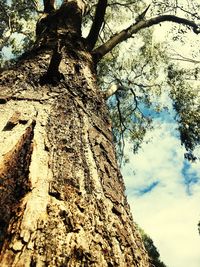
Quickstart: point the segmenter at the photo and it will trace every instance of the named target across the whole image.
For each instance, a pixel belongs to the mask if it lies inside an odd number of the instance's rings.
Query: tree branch
[[[150,5],[148,5],[146,9],[140,14],[139,15],[135,20],[137,22],[142,21],[140,20],[144,20],[145,17],[147,12],[150,7]]]
[[[140,21],[133,24],[127,28],[118,33],[114,34],[109,40],[102,45],[95,49],[93,52],[94,55],[96,60],[98,61],[106,54],[112,50],[115,46],[123,41],[127,40],[129,38],[134,34],[138,32],[142,29],[147,28],[165,21],[179,23],[177,24],[182,24],[190,27],[193,29],[194,33],[198,34],[200,33],[200,29],[199,25],[198,25],[192,21],[172,15],[161,15],[163,16],[158,16],[150,19],[148,20],[140,20]]]
[[[176,51],[175,49],[172,49],[174,53],[171,53],[171,57],[170,55],[169,59],[173,60],[186,61],[191,63],[198,64],[200,63],[200,60],[197,60],[193,58],[191,58],[184,56]]]
[[[44,13],[48,13],[48,14],[55,10],[55,0],[43,0],[44,8]]]
[[[120,152],[120,157],[121,157],[120,161],[120,165],[121,165],[124,155],[125,142],[124,137],[124,133],[126,130],[127,129],[124,123],[124,121],[121,111],[120,105],[120,101],[119,97],[115,94],[117,102],[117,108],[119,117],[120,129],[120,146],[119,144]]]
[[[104,21],[105,14],[107,5],[107,0],[99,0],[97,5],[95,15],[92,26],[91,27],[90,31],[86,39],[87,42],[90,50],[92,50],[94,47],[97,41],[100,30]]]
[[[119,90],[122,88],[119,84],[112,84],[105,92],[104,94],[105,98],[106,99],[107,99],[113,95]]]

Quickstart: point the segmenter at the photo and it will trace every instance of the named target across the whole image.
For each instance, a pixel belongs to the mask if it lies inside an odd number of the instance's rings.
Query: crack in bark
[[[0,240],[1,244],[3,242],[9,220],[18,213],[19,213],[18,204],[25,194],[31,190],[31,185],[29,179],[29,169],[33,147],[32,141],[34,134],[35,121],[32,121],[31,125],[27,127],[25,132],[22,136],[14,148],[4,155],[3,160],[0,166],[0,206],[2,207],[0,213],[0,232],[1,230]]]
[[[40,84],[42,85],[49,84],[56,85],[63,79],[64,81],[64,76],[59,70],[59,66],[61,62],[62,58],[62,47],[59,39],[58,42],[53,52],[52,59],[51,57],[50,63],[48,68],[47,73],[42,76],[41,76],[40,80]]]

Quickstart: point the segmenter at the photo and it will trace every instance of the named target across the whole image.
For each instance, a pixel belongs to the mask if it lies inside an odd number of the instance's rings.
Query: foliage
[[[163,85],[164,81],[160,79],[161,74],[164,70],[164,66],[167,60],[167,56],[161,44],[154,43],[153,31],[144,31],[137,37],[137,40],[133,39],[126,43],[127,47],[124,50],[124,44],[122,44],[117,48],[112,51],[112,54],[103,59],[99,65],[100,81],[102,87],[114,83],[119,83],[122,89],[115,94],[108,102],[111,112],[111,116],[113,123],[113,132],[117,146],[118,157],[121,159],[123,158],[124,139],[129,139],[133,145],[133,152],[136,153],[141,146],[146,132],[152,129],[153,114],[161,113],[166,107],[161,105],[158,101],[155,104],[155,98],[158,100],[158,97],[162,94],[161,90],[164,90]]]
[[[138,227],[138,228],[140,232],[142,237],[143,243],[148,254],[150,258],[150,263],[151,261],[152,266],[157,267],[168,267],[161,261],[160,256],[160,254],[155,246],[153,241],[142,229]]]
[[[186,148],[185,158],[189,160],[193,161],[197,158],[193,152],[200,142],[200,133],[198,125],[200,121],[199,108],[199,68],[193,65],[188,68],[173,61],[171,55],[175,51],[169,48],[169,42],[173,43],[172,48],[178,46],[186,44],[190,45],[191,52],[192,56],[188,60],[195,62],[194,58],[198,57],[200,52],[198,43],[193,42],[189,43],[188,37],[192,37],[189,29],[180,25],[170,25],[167,35],[169,39],[164,39],[157,41],[153,29],[144,30],[140,32],[135,36],[113,50],[111,54],[104,59],[99,67],[100,77],[105,77],[106,73],[110,76],[103,80],[104,85],[114,82],[118,83],[125,89],[123,93],[116,93],[114,98],[109,102],[114,128],[113,132],[117,143],[119,157],[123,157],[124,138],[129,138],[133,144],[133,150],[135,153],[142,143],[146,132],[151,129],[151,122],[155,113],[162,113],[163,109],[169,108],[167,102],[163,107],[158,98],[167,91],[173,102],[173,106],[176,113],[175,119],[178,121],[178,128],[182,145]],[[200,6],[197,2],[193,1],[185,5],[177,1],[153,1],[147,16],[172,13],[172,14],[184,16],[192,20],[199,21],[199,16]],[[173,68],[174,74],[177,73],[175,78],[170,77],[170,68]],[[157,102],[155,105],[155,98]]]
[[[0,0],[0,14],[1,18],[0,27],[0,34],[1,38],[0,45],[0,63],[3,64],[6,58],[15,57],[20,54],[29,47],[34,41],[34,34],[35,24],[38,17],[36,10],[36,5],[34,0],[30,1],[26,0],[11,0],[13,1]]]
[[[193,161],[197,158],[193,153],[193,151],[198,144],[199,146],[200,140],[200,131],[199,127],[200,121],[200,116],[199,112],[200,108],[200,84],[196,82],[199,80],[199,68],[197,67],[191,70],[187,70],[175,68],[172,64],[168,68],[168,81],[170,85],[171,91],[171,96],[173,100],[174,109],[176,110],[177,114],[177,121],[179,126],[180,138],[186,149],[185,158]]]

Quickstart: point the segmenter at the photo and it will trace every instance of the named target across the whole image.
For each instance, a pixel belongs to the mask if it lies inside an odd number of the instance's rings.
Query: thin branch
[[[97,61],[101,59],[104,55],[111,51],[115,46],[123,41],[127,40],[129,38],[134,34],[138,32],[142,29],[147,28],[165,21],[178,23],[179,24],[187,25],[193,29],[194,33],[198,34],[200,33],[200,29],[198,25],[192,21],[172,15],[161,15],[163,16],[158,16],[150,19],[148,20],[140,20],[140,21],[133,24],[127,28],[118,33],[113,35],[109,40],[102,45],[95,49],[93,52]]]
[[[139,15],[135,20],[137,22],[142,21],[140,20],[144,20],[145,17],[148,10],[149,10],[150,6],[149,4],[146,9],[140,14]]]
[[[55,0],[43,0],[44,8],[44,13],[48,13],[48,14],[55,10]]]
[[[120,128],[120,138],[121,140],[119,141],[122,141],[122,145],[120,145],[120,155],[121,153],[120,157],[121,155],[120,165],[121,165],[123,157],[124,157],[124,148],[125,146],[124,133],[126,130],[126,125],[125,127],[123,119],[120,106],[120,102],[119,98],[117,94],[115,94],[117,102],[117,108],[119,116]]]
[[[175,53],[170,54],[173,56],[168,58],[170,59],[173,60],[175,60],[190,62],[195,64],[199,64],[200,62],[200,60],[196,60],[192,58],[186,57],[180,54],[175,50],[173,48],[173,50]]]
[[[2,51],[3,47],[7,45],[5,44],[8,44],[8,42],[12,34],[12,32],[10,32],[8,36],[4,38],[3,37],[0,43],[0,51]]]
[[[35,0],[31,0],[33,6],[36,12],[39,14],[43,13],[43,11],[41,10],[39,10],[39,5],[37,1]]]
[[[132,12],[134,12],[133,8],[130,8],[137,2],[135,1],[131,1],[133,2],[123,3],[115,2],[109,3],[108,2],[107,7],[111,7],[111,8],[115,6],[123,6],[123,7],[128,9]]]
[[[3,11],[6,18],[5,17],[5,21],[7,25],[8,29],[6,33],[6,37],[5,34],[2,36],[0,43],[0,52],[3,48],[8,42],[10,38],[14,31],[11,18],[5,7],[3,7],[0,3],[0,7],[2,8],[2,12]]]
[[[124,135],[126,131],[130,131],[133,135],[133,131],[130,128],[126,126],[126,119],[130,117],[138,108],[139,111],[137,97],[133,89],[132,88],[128,88],[128,90],[130,90],[133,95],[134,99],[135,105],[133,109],[131,109],[131,106],[129,106],[129,110],[130,108],[131,110],[124,118],[124,113],[122,116],[122,113],[120,105],[121,104],[120,99],[116,90],[115,95],[117,102],[117,109],[119,117],[119,121],[120,125],[119,124],[120,130],[120,140],[121,144],[119,145],[120,151],[121,160],[120,158],[120,165],[122,162],[122,160],[124,156],[124,154],[125,140]],[[118,86],[119,90],[121,86],[121,89],[124,88],[121,83],[121,85]]]
[[[192,58],[182,57],[183,58],[179,57],[181,58],[176,57],[178,58],[174,57],[169,57],[170,60],[181,61],[189,62],[195,64],[199,64],[200,62],[199,60],[191,59]]]
[[[134,111],[138,108],[138,104],[137,97],[133,89],[131,87],[130,90],[133,95],[135,104]]]
[[[136,1],[132,1],[132,2],[123,3],[117,2],[113,2],[108,4],[108,6],[113,6],[117,5],[125,7],[132,5],[136,3]]]
[[[177,9],[179,9],[184,12],[198,19],[200,19],[200,15],[199,17],[197,12],[193,13],[189,11],[178,5],[177,4]]]
[[[90,31],[86,39],[87,42],[90,50],[92,50],[94,47],[97,41],[100,30],[104,21],[105,14],[107,5],[107,0],[99,0],[97,5],[95,15],[92,26],[91,27]]]

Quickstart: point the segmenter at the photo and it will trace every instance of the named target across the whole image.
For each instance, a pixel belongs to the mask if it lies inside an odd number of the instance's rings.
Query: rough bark
[[[91,54],[85,50],[83,41],[80,37],[79,19],[72,23],[68,16],[67,21],[69,26],[67,34],[58,32],[60,24],[56,24],[57,37],[52,40],[55,28],[40,35],[36,48],[22,57],[18,62],[15,67],[2,73],[0,79],[0,142],[1,146],[0,163],[0,230],[1,251],[0,256],[0,266],[18,267],[39,266],[99,266],[136,266],[149,267],[148,257],[142,243],[141,238],[133,222],[124,192],[124,183],[118,167],[112,139],[111,124],[104,96],[97,86],[95,70]],[[46,45],[42,42],[46,39]],[[57,54],[59,60],[55,60]]]

